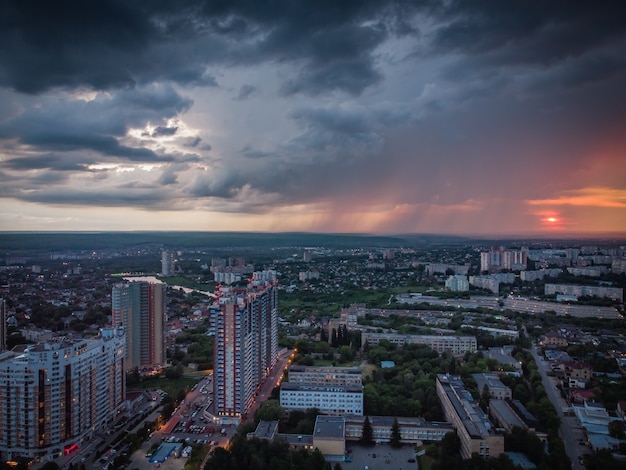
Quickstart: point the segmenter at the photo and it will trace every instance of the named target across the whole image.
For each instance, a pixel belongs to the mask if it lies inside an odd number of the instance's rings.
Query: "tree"
[[[399,424],[397,418],[394,418],[394,420],[391,429],[391,433],[390,444],[392,448],[398,448],[402,446],[400,429]]]
[[[489,389],[487,385],[484,385],[482,392],[481,392],[479,404],[480,406],[483,411],[487,411],[487,410],[491,396]]]
[[[354,359],[354,354],[351,348],[348,346],[343,345],[339,347],[339,352],[341,361],[344,362],[348,362]]]
[[[174,411],[174,406],[172,402],[169,402],[164,404],[161,413],[161,415],[164,421],[166,421],[170,418]]]
[[[611,421],[608,426],[609,434],[612,437],[622,440],[625,438],[625,434],[623,426],[621,421]]]
[[[285,416],[285,410],[281,408],[279,402],[276,400],[268,400],[261,404],[261,405],[256,411],[254,415],[255,421],[259,420],[266,421],[277,421]]]
[[[178,379],[182,377],[184,371],[183,367],[181,365],[174,367],[170,367],[165,370],[165,374],[167,379],[173,380]]]
[[[367,446],[374,446],[375,444],[373,433],[373,429],[370,421],[368,416],[366,416],[365,420],[364,420],[361,439],[361,443]]]

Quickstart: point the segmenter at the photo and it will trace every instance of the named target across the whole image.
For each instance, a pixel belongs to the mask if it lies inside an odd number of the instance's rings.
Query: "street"
[[[556,387],[556,380],[548,375],[550,368],[549,364],[539,355],[536,345],[532,346],[531,351],[537,365],[542,378],[542,382],[546,391],[548,397],[554,406],[561,420],[560,431],[561,438],[563,439],[566,453],[571,461],[573,470],[583,470],[584,466],[580,464],[580,460],[586,447],[580,444],[579,440],[584,439],[584,435],[576,417],[572,416],[565,416],[563,412],[563,408],[568,406],[567,402],[562,398],[560,392]]]
[[[260,406],[264,402],[269,399],[273,389],[277,386],[284,372],[288,367],[292,358],[294,351],[289,349],[283,349],[278,352],[278,359],[270,374],[261,386],[257,396],[253,404],[247,411],[245,419],[241,422],[252,422],[254,419],[254,413]]]

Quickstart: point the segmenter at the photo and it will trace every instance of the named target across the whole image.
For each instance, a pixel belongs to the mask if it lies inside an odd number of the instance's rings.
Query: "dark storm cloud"
[[[47,1],[3,1],[0,6],[0,42],[3,46],[0,50],[0,83],[27,93],[36,93],[55,86],[73,87],[87,84],[97,89],[133,85],[134,79],[122,64],[130,57],[146,50],[146,38],[151,28],[147,20],[123,2],[99,2],[91,4],[79,1],[48,2]],[[121,61],[120,65],[114,66],[116,61]]]
[[[108,136],[65,134],[57,133],[59,134],[44,134],[25,136],[20,139],[22,143],[40,148],[51,149],[59,151],[86,150],[92,150],[104,155],[115,157],[119,157],[129,161],[138,162],[172,161],[174,157],[168,156],[159,156],[151,150],[146,148],[137,148],[121,145],[116,138]]]
[[[284,95],[290,95],[298,93],[304,93],[312,95],[319,95],[330,89],[340,90],[352,95],[359,95],[365,88],[378,82],[382,76],[375,70],[369,58],[357,59],[345,59],[335,63],[331,62],[318,65],[308,65],[295,78],[287,80],[280,89]]]
[[[564,1],[542,2],[509,1],[505,2],[494,2],[483,0],[455,0],[436,5],[430,12],[439,23],[430,37],[430,54],[460,54],[476,60],[471,63],[465,62],[464,74],[457,74],[457,78],[462,79],[480,66],[529,66],[542,68],[581,57],[590,52],[608,47],[621,58],[626,52],[626,31],[624,27],[625,9],[621,2]],[[603,64],[599,64],[596,76],[605,68]],[[622,59],[621,68],[625,65]],[[455,69],[460,72],[461,66]]]
[[[194,148],[199,146],[202,141],[202,138],[196,136],[196,137],[185,138],[181,144],[185,147]],[[205,150],[210,150],[211,146],[207,144],[208,148]]]
[[[21,194],[19,198],[24,201],[30,202],[62,205],[66,204],[71,205],[81,205],[86,206],[97,205],[101,207],[122,207],[135,206],[148,209],[152,208],[159,207],[162,202],[170,199],[170,196],[162,192],[148,188],[140,188],[139,190],[134,186],[118,187],[113,190],[88,192],[76,190],[70,188],[64,189],[47,189],[35,190]]]
[[[414,118],[410,111],[399,105],[390,110],[383,107],[375,109],[331,107],[323,108],[301,108],[292,112],[290,117],[295,121],[301,130],[301,133],[292,138],[285,146],[283,150],[287,155],[309,155],[311,160],[316,160],[321,162],[335,160],[345,162],[355,157],[361,158],[380,149],[383,143],[382,131],[388,126],[401,128],[413,122]]]
[[[323,29],[315,32],[308,43],[303,46],[302,56],[310,58],[297,76],[286,81],[282,88],[283,93],[290,94],[303,92],[315,95],[322,93],[327,90],[337,89],[353,95],[359,95],[367,87],[378,82],[381,78],[381,74],[375,69],[371,51],[387,37],[387,30],[380,24],[373,26],[356,26],[352,24],[348,24]]]
[[[225,175],[221,175],[219,179],[215,179],[211,173],[197,173],[192,183],[187,190],[188,194],[194,197],[230,199],[234,198],[242,187],[250,182],[248,177],[240,173],[232,173]]]
[[[215,65],[250,65],[267,61],[299,64],[292,76],[286,76],[281,89],[286,94],[303,93],[317,95],[328,90],[339,90],[356,96],[383,78],[376,65],[375,49],[391,36],[419,35],[410,20],[415,13],[429,15],[435,23],[423,46],[429,54],[457,54],[480,58],[480,62],[497,66],[510,65],[545,66],[601,48],[624,36],[624,8],[621,2],[543,2],[467,0],[437,1],[300,1],[280,0],[273,3],[240,1],[225,2],[164,0],[159,2],[108,0],[94,3],[75,0],[54,1],[2,1],[0,11],[0,84],[28,93],[39,93],[54,87],[74,88],[84,86],[99,90],[133,86],[168,79],[183,85],[216,86],[216,81],[209,69]],[[241,88],[240,99],[249,96],[248,89]]]
[[[271,153],[253,149],[249,146],[246,146],[240,151],[241,155],[245,156],[247,158],[256,159],[260,159],[270,157],[274,154]]]
[[[257,89],[255,86],[249,85],[244,85],[240,87],[238,95],[233,99],[240,100],[244,100],[249,98]]]
[[[148,86],[150,87],[120,90],[109,96],[99,95],[93,101],[71,100],[47,100],[44,106],[32,106],[24,110],[19,114],[0,123],[0,139],[15,139],[20,143],[42,152],[58,151],[93,151],[105,156],[136,162],[174,161],[175,156],[158,154],[146,147],[132,147],[119,142],[131,127],[143,127],[149,122],[161,121],[188,109],[192,102],[181,96],[169,86]],[[178,129],[158,126],[152,135],[173,135]],[[21,165],[28,166],[30,161],[35,168],[40,165],[40,161],[29,156],[24,156]],[[87,157],[86,163],[93,163],[95,159]]]
[[[21,157],[17,158],[12,158],[0,163],[2,167],[12,170],[22,171],[38,169],[50,169],[58,171],[83,171],[87,169],[87,163],[83,157],[80,162],[76,162],[74,158],[65,156],[49,154],[43,155],[36,155],[25,158]]]
[[[146,137],[170,136],[174,135],[177,131],[179,127],[171,127],[159,126],[154,129],[151,133],[146,131],[142,135]]]
[[[411,31],[405,20],[409,2],[379,2],[374,0],[357,2],[311,1],[293,3],[288,0],[273,2],[212,2],[190,1],[130,2],[115,0],[87,3],[77,0],[67,0],[60,3],[44,1],[1,2],[0,14],[0,84],[27,93],[39,93],[54,87],[73,88],[83,86],[102,90],[148,83],[158,80],[171,80],[184,85],[216,85],[215,78],[206,68],[216,64],[250,64],[265,61],[297,61],[303,64],[300,73],[285,86],[286,92],[318,92],[322,89],[339,89],[355,94],[381,78],[375,69],[372,52],[390,34],[405,34]],[[319,82],[306,81],[309,73],[318,78]]]
[[[159,178],[158,177],[157,183],[160,185],[172,185],[177,183],[178,182],[177,177],[177,175],[174,169],[169,167],[164,170]]]
[[[55,134],[69,135],[73,133],[78,135],[85,134],[123,136],[129,127],[143,127],[147,121],[174,116],[190,107],[193,101],[181,96],[171,86],[150,86],[142,88],[119,90],[109,95],[99,94],[93,101],[48,99],[42,103],[35,104],[0,123],[0,138],[18,137],[26,139],[54,139]]]

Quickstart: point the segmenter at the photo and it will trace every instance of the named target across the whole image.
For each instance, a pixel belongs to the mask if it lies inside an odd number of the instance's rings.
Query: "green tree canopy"
[[[363,425],[361,440],[361,443],[367,446],[374,446],[375,444],[373,433],[373,429],[370,421],[368,416],[366,416]]]
[[[394,418],[394,420],[391,429],[391,433],[390,444],[392,448],[398,448],[402,446],[400,429],[399,424],[397,418]]]

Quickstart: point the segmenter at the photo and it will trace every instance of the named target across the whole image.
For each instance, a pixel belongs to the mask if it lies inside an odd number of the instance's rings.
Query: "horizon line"
[[[175,233],[182,234],[186,233],[193,234],[231,234],[270,235],[274,234],[311,235],[354,236],[381,237],[413,237],[417,236],[462,238],[477,239],[543,239],[547,240],[560,239],[591,239],[626,238],[626,231],[582,232],[570,232],[546,233],[540,232],[518,233],[496,233],[491,235],[479,233],[443,233],[421,232],[340,232],[308,231],[263,231],[241,230],[221,230],[217,231],[205,230],[169,230],[164,230],[0,230],[0,235],[21,234],[72,234],[83,235],[110,234]]]

